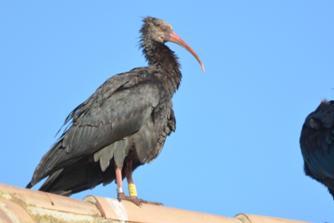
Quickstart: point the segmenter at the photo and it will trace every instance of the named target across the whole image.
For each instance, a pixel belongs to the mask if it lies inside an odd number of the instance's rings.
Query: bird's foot
[[[142,203],[141,199],[136,198],[138,197],[131,196],[127,196],[123,193],[118,193],[118,199],[119,201],[126,200],[131,202],[138,206],[142,206],[141,205],[143,202]]]
[[[157,205],[161,206],[162,204],[163,203],[155,202],[148,201],[141,199],[140,199],[136,196],[127,196],[123,193],[118,193],[118,199],[119,201],[126,200],[131,202],[138,206],[140,206],[145,203],[146,204],[150,204]]]

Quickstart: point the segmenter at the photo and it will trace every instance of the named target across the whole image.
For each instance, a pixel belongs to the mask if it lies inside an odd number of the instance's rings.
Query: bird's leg
[[[128,161],[125,166],[124,172],[128,182],[129,196],[124,195],[123,186],[122,168],[118,167],[117,166],[115,170],[117,189],[117,197],[119,201],[126,200],[132,202],[138,206],[139,206],[143,203],[148,203],[157,205],[161,205],[161,203],[153,202],[149,202],[138,198],[137,195],[136,187],[133,180],[132,173],[132,161]]]
[[[132,160],[129,160],[126,164],[125,170],[125,174],[127,179],[128,185],[128,189],[130,197],[137,197],[137,194],[136,187],[133,180],[132,173]]]
[[[138,206],[140,206],[141,202],[142,201],[138,199],[136,193],[136,189],[134,183],[133,186],[134,186],[131,191],[129,189],[130,196],[126,196],[124,193],[123,189],[122,172],[122,168],[116,167],[115,171],[117,188],[117,197],[119,201],[126,200],[130,201],[137,205]],[[129,179],[128,176],[129,176],[127,172],[128,168],[129,167],[125,167],[125,171],[127,178],[128,179]],[[132,176],[130,176],[131,180],[133,183]],[[133,167],[131,166],[130,166],[131,168]]]
[[[138,199],[137,194],[136,185],[134,183],[132,175],[132,160],[130,160],[126,162],[125,169],[125,175],[127,179],[128,185],[129,199],[127,200],[131,201],[137,205],[140,206],[143,201],[140,199]]]
[[[161,203],[155,202],[151,202],[141,199],[140,200],[137,196],[137,193],[136,186],[133,180],[132,173],[133,166],[132,161],[133,160],[129,160],[126,164],[125,169],[125,174],[127,179],[128,185],[129,197],[131,201],[138,205],[139,205],[142,203],[148,203],[158,205],[162,205]]]
[[[122,169],[118,167],[116,167],[115,172],[116,177],[117,191],[117,196],[118,200],[121,200],[126,198],[126,197],[123,191],[122,173]]]

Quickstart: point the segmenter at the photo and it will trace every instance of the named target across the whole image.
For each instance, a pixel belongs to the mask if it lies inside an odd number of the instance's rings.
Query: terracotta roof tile
[[[57,195],[38,191],[28,190],[0,184],[0,223],[25,223],[44,222],[65,223],[69,222],[92,223],[125,222],[150,223],[204,223],[202,222],[219,223],[304,223],[301,221],[296,221],[269,217],[241,214],[231,217],[227,217],[177,209],[163,206],[144,204],[139,207],[130,202],[125,201],[120,202],[114,199],[101,197],[91,196],[86,197],[83,201]]]

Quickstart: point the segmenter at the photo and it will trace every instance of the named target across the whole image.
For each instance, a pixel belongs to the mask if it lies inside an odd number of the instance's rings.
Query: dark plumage
[[[302,153],[304,160],[304,166],[305,174],[311,177],[326,186],[334,199],[334,101],[322,101],[316,110],[308,115],[303,126],[300,138],[300,144]]]
[[[122,178],[127,177],[128,182],[133,183],[132,174],[133,170],[155,158],[160,152],[168,135],[175,130],[175,119],[172,104],[172,96],[179,86],[181,79],[181,74],[176,55],[164,43],[168,41],[174,42],[184,47],[193,54],[204,69],[202,63],[194,51],[174,32],[169,24],[157,18],[147,17],[141,29],[141,47],[150,66],[137,68],[125,73],[118,74],[110,78],[101,86],[97,89],[95,93],[73,110],[65,120],[65,125],[69,125],[57,142],[43,157],[36,169],[30,182],[26,187],[30,188],[47,176],[45,183],[41,186],[40,190],[66,195],[92,188],[101,183],[108,184],[115,179],[118,187],[118,198],[127,199],[122,190]],[[132,200],[138,203],[136,196],[132,196]]]

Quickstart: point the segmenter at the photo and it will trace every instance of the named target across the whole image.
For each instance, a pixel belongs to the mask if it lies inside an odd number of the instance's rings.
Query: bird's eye
[[[161,35],[158,37],[159,41],[164,42],[164,37]]]

